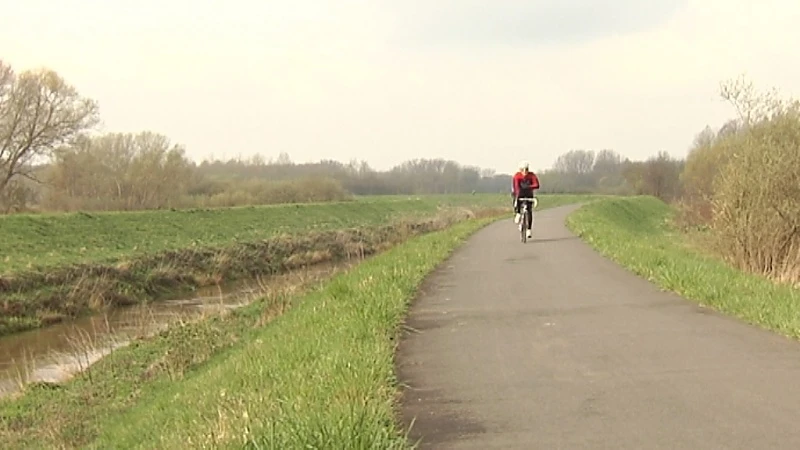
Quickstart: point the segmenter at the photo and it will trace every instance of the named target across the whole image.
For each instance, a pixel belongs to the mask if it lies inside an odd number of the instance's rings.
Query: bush
[[[793,101],[780,101],[773,93],[755,94],[751,85],[735,82],[723,87],[723,96],[735,106],[740,116],[736,129],[725,133],[695,149],[687,162],[684,179],[693,196],[688,197],[695,202],[694,208],[708,209],[718,251],[730,262],[742,269],[763,274],[782,281],[800,281],[800,166],[800,103]]]

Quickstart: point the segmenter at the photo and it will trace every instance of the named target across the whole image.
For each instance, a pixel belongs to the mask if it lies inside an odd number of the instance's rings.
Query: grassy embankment
[[[441,196],[366,198],[351,202],[194,210],[129,212],[121,213],[15,215],[0,217],[3,239],[0,246],[0,335],[37,327],[104,308],[173,296],[190,289],[227,281],[277,273],[301,265],[366,256],[412,236],[441,229],[474,212],[490,213],[507,210],[507,198],[500,195],[455,195]],[[570,202],[571,196],[549,196],[542,201],[552,204]]]
[[[0,227],[3,231],[3,238],[0,242],[0,274],[5,274],[67,266],[77,263],[109,263],[165,251],[197,247],[229,245],[235,242],[255,241],[281,234],[289,234],[382,224],[394,216],[423,217],[436,212],[439,207],[502,207],[506,198],[497,195],[412,196],[369,197],[349,202],[198,209],[121,212],[51,214],[25,214],[0,216]]]
[[[601,253],[661,287],[675,292],[690,300],[791,337],[800,338],[800,290],[784,285],[779,285],[760,276],[745,273],[736,269],[692,244],[697,240],[681,233],[670,225],[673,211],[668,205],[652,197],[637,197],[621,199],[605,199],[585,205],[568,218],[568,226]]]
[[[392,366],[397,329],[413,296],[424,277],[451,253],[466,237],[495,218],[467,220],[445,230],[418,237],[370,259],[325,284],[296,295],[268,297],[226,315],[174,327],[153,338],[136,342],[107,356],[85,373],[60,386],[30,385],[22,397],[0,401],[0,440],[13,447],[170,448],[202,447],[253,448],[398,448],[407,445],[393,415],[397,390]],[[587,199],[583,196],[543,198],[543,208]]]
[[[465,221],[450,229],[420,237],[363,263],[325,286],[303,295],[269,297],[228,315],[172,328],[154,338],[134,343],[102,360],[88,372],[59,387],[34,385],[19,399],[0,401],[0,440],[14,446],[30,447],[75,446],[169,448],[189,442],[194,448],[204,444],[234,447],[297,448],[307,443],[316,448],[390,448],[405,444],[393,420],[394,383],[392,359],[395,333],[409,301],[423,277],[451,252],[465,237],[493,219]],[[585,196],[553,196],[542,200],[543,208],[584,200]],[[295,305],[285,316],[280,313]]]
[[[435,216],[440,208],[465,206],[480,209],[499,205],[499,196],[442,197],[367,199],[361,201],[310,205],[287,205],[263,207],[169,211],[150,211],[118,213],[17,215],[0,217],[3,238],[0,248],[0,335],[44,325],[111,305],[128,304],[176,294],[183,290],[228,280],[277,272],[294,255],[290,263],[318,262],[345,257],[348,250],[369,253],[382,240],[401,239],[411,223]],[[434,224],[428,223],[425,227],[412,229],[413,233],[424,232]]]

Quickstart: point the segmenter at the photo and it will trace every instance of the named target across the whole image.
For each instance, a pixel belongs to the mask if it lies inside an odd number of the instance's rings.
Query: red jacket
[[[534,190],[540,188],[538,177],[532,172],[528,172],[527,176],[521,172],[517,172],[513,177],[513,192],[515,196],[519,196],[520,190],[520,185],[523,180],[527,181],[529,185],[530,193],[532,195]]]

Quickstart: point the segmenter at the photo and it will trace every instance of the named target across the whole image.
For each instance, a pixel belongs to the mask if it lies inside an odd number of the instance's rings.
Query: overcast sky
[[[761,88],[776,87],[789,96],[800,90],[800,2],[793,0],[253,0],[1,0],[0,56],[18,70],[44,66],[55,69],[83,93],[99,101],[106,131],[157,131],[186,146],[192,158],[290,154],[295,161],[365,159],[380,170],[410,158],[440,157],[508,172],[523,158],[537,168],[549,167],[558,155],[572,148],[611,149],[638,160],[662,149],[683,157],[695,134],[706,125],[718,126],[733,113],[718,97],[719,82],[745,74]]]

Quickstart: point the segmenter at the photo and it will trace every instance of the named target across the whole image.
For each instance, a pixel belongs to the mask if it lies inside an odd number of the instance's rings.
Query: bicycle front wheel
[[[520,229],[520,235],[521,241],[522,243],[526,243],[527,239],[528,217],[527,208],[523,209],[523,214]]]

